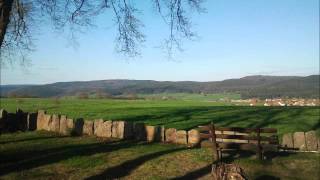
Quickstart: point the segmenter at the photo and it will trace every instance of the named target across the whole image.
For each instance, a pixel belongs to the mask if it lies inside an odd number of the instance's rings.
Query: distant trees
[[[143,22],[138,18],[141,12],[138,8],[137,2],[143,1],[123,0],[0,0],[0,58],[2,60],[13,55],[21,55],[33,49],[32,41],[38,26],[49,19],[53,24],[54,28],[59,31],[63,31],[68,30],[71,39],[74,39],[76,33],[85,31],[95,26],[94,22],[97,17],[108,12],[112,13],[117,31],[116,43],[116,47],[119,52],[129,56],[135,56],[140,54],[139,48],[141,43],[145,42],[145,36],[141,30],[144,26]],[[169,35],[164,41],[164,46],[170,55],[174,49],[181,49],[181,39],[191,39],[196,35],[191,29],[192,26],[189,15],[194,11],[200,13],[205,11],[201,6],[204,0],[149,0],[153,6],[155,11],[160,15],[169,28]]]

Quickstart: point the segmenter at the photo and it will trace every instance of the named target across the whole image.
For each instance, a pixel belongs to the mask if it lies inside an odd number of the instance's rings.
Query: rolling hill
[[[231,79],[220,81],[203,82],[187,81],[164,81],[142,80],[109,80],[87,81],[63,82],[41,85],[1,85],[1,96],[5,97],[13,94],[17,96],[45,97],[68,96],[72,96],[82,92],[92,93],[101,92],[113,95],[130,94],[143,94],[166,93],[236,93],[241,94],[242,98],[247,98],[256,97],[261,98],[286,97],[319,98],[319,87],[320,75],[313,75],[304,77],[294,76],[265,76],[259,75],[257,76],[249,76],[238,79]]]

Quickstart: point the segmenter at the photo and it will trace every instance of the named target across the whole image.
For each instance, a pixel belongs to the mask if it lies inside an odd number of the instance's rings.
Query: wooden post
[[[257,130],[257,136],[258,140],[257,147],[257,158],[260,160],[262,160],[262,151],[261,140],[260,131],[261,131],[259,127]]]
[[[213,163],[214,163],[219,160],[218,147],[217,149],[216,137],[214,124],[211,121],[210,132],[211,140],[212,144],[213,156]]]

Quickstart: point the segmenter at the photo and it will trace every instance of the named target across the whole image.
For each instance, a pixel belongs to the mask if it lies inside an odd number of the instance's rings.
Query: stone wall
[[[16,113],[9,113],[1,108],[0,113],[0,133],[23,131],[43,130],[55,132],[64,135],[75,135],[82,136],[80,135],[95,136],[105,138],[134,139],[139,141],[158,142],[171,143],[185,145],[191,147],[199,145],[201,141],[199,131],[196,129],[192,129],[188,131],[171,128],[165,128],[162,126],[154,126],[146,125],[143,123],[134,123],[126,121],[115,121],[99,119],[93,120],[85,120],[81,118],[75,120],[71,119],[64,115],[55,114],[51,115],[40,109],[37,113],[26,113],[19,109],[17,109]],[[310,131],[306,132],[300,132],[283,134],[281,146],[285,149],[289,149],[303,151],[320,151],[320,140],[315,131]]]
[[[14,132],[17,131],[24,131],[33,130],[37,129],[36,119],[37,117],[37,113],[29,113],[25,112],[21,111],[23,110],[17,109],[15,113],[9,113],[6,111],[2,109],[0,111],[0,133]]]
[[[36,113],[25,113],[18,109],[16,113],[8,113],[4,110],[1,110],[0,121],[1,132],[8,132],[10,128],[24,131],[27,130],[44,130],[58,133],[64,135],[75,135],[80,136],[84,135],[91,136],[95,136],[103,138],[134,139],[140,141],[172,143],[193,146],[199,145],[200,141],[199,132],[195,129],[188,131],[171,128],[166,129],[162,126],[154,126],[146,125],[143,123],[135,123],[124,121],[115,121],[99,119],[93,120],[85,120],[81,118],[74,120],[69,118],[65,115],[53,114],[47,114],[45,110],[40,110]],[[188,140],[188,136],[190,136],[190,143]]]
[[[297,132],[284,134],[282,138],[282,142],[281,144],[285,149],[303,151],[320,151],[320,138],[316,135],[316,131],[310,131],[306,132]]]

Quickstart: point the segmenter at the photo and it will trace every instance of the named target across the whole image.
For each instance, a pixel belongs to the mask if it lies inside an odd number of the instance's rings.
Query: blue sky
[[[145,79],[179,81],[185,80],[204,81],[213,81],[259,74],[266,75],[295,75],[304,76],[314,74],[319,74],[319,0],[213,0],[207,0],[204,5],[208,12],[200,15],[194,14],[193,19],[194,29],[200,37],[196,40],[191,42],[186,41],[183,45],[184,51],[175,55],[175,60],[168,60],[162,50],[157,48],[168,34],[168,28],[147,3],[137,5],[144,10],[141,18],[145,25],[143,30],[147,37],[141,51],[142,55],[134,59],[128,59],[116,52],[114,47],[115,29],[111,18],[107,15],[96,20],[98,27],[85,34],[81,34],[78,39],[79,46],[75,48],[69,45],[66,34],[57,34],[46,24],[40,26],[39,34],[35,38],[36,51],[30,54],[31,65],[26,67],[17,65],[4,67],[1,68],[1,84],[40,84],[65,81],[115,79]]]

